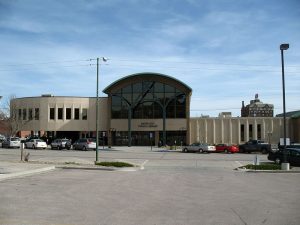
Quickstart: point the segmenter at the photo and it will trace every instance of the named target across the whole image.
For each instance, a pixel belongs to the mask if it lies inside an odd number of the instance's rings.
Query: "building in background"
[[[245,101],[242,101],[241,116],[242,117],[273,117],[274,109],[274,105],[261,102],[259,98],[257,93],[255,96],[255,99],[250,101],[250,104],[246,105],[245,107],[244,102]]]

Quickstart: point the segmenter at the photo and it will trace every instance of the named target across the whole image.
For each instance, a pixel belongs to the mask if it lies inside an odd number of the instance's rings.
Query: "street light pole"
[[[96,88],[96,162],[98,162],[98,153],[99,139],[98,122],[98,102],[99,104],[98,99],[99,101],[98,93],[98,89],[99,83],[98,85],[99,79],[99,58],[97,58],[97,79],[96,83],[97,81]]]
[[[289,164],[287,161],[286,143],[286,113],[285,96],[285,84],[284,67],[284,56],[283,51],[288,49],[289,48],[289,44],[282,44],[280,45],[281,55],[282,73],[282,81],[283,99],[283,117],[284,135],[284,143],[283,154],[283,158],[282,169],[285,170],[289,170]]]
[[[98,124],[99,118],[98,120],[99,103],[99,98],[98,94],[99,90],[99,58],[97,58],[97,79],[96,83],[97,81],[96,90],[96,162],[98,162],[99,158],[98,154],[99,140],[99,131]],[[106,62],[108,59],[104,57],[103,57],[100,59],[104,62]]]

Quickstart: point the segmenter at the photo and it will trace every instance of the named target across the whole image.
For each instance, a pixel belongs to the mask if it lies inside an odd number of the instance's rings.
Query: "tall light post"
[[[99,98],[98,94],[99,90],[99,58],[97,58],[97,79],[96,83],[97,81],[96,90],[96,162],[98,162],[99,156],[98,152],[99,142],[99,133],[98,122],[99,118],[98,120],[99,103]],[[104,62],[105,62],[109,59],[102,57],[101,56],[101,60]]]
[[[283,99],[283,117],[284,135],[284,141],[283,156],[283,160],[282,167],[281,165],[282,170],[289,170],[289,164],[287,161],[286,143],[286,114],[285,97],[285,85],[284,68],[284,56],[283,51],[288,49],[289,48],[289,44],[282,44],[280,45],[281,55],[282,73],[282,81]]]

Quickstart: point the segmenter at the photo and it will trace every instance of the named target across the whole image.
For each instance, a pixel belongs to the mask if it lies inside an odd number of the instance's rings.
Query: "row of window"
[[[186,95],[180,90],[167,84],[162,83],[155,81],[142,81],[142,82],[131,84],[115,91],[111,95],[111,114],[112,118],[120,118],[124,119],[129,117],[129,113],[131,113],[131,118],[142,119],[163,118],[163,112],[165,111],[166,118],[186,118]]]
[[[28,108],[24,108],[22,109],[18,109],[18,120],[39,120],[39,108],[32,108],[26,109]]]
[[[59,120],[63,120],[65,114],[65,119],[68,120],[74,119],[75,120],[80,120],[80,115],[81,113],[81,119],[83,120],[87,120],[88,115],[87,110],[87,108],[82,108],[80,113],[80,108],[74,108],[74,114],[72,117],[72,108],[57,108],[57,110],[56,112],[56,108],[50,108],[49,119],[52,120],[58,119]]]
[[[241,124],[240,131],[241,131],[240,133],[241,137],[241,141],[249,141],[247,140],[245,140],[245,125],[243,124]],[[257,132],[257,138],[259,141],[262,137],[261,124],[257,124],[256,130]],[[249,124],[248,129],[249,140],[255,138],[253,136],[253,125],[251,124]]]

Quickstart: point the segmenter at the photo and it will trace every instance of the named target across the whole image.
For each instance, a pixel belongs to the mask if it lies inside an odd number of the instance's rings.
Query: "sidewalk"
[[[53,165],[25,163],[26,162],[3,162],[3,160],[0,164],[0,181],[17,177],[25,176],[33,174],[45,172],[50,171],[55,169],[55,166]]]

